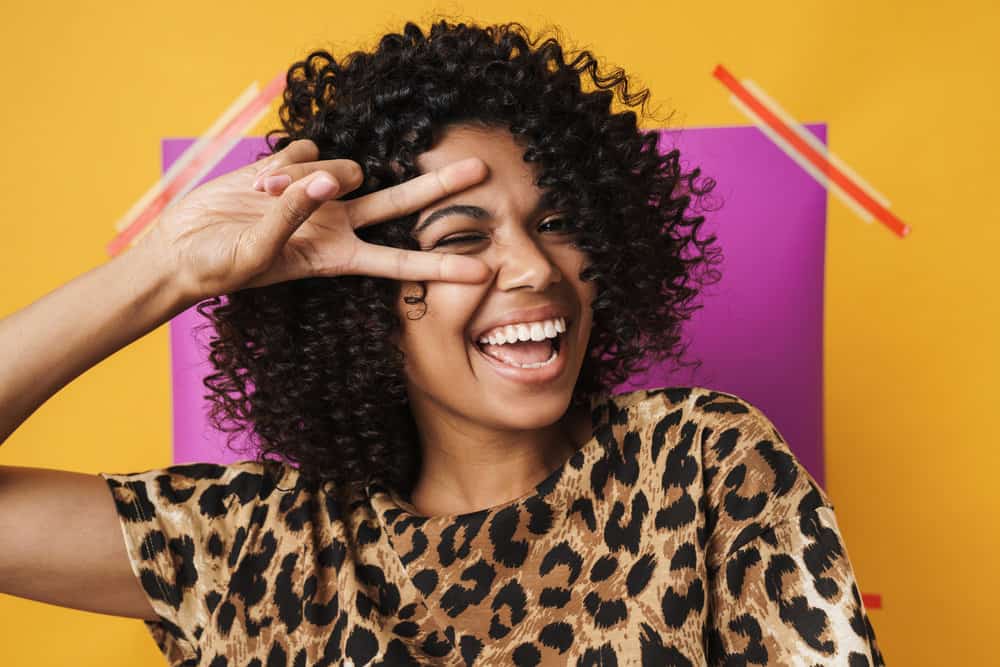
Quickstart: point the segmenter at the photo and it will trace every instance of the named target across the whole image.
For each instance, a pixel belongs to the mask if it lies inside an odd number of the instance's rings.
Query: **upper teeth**
[[[536,322],[511,324],[494,328],[483,334],[478,343],[499,345],[521,341],[539,341],[549,338],[554,338],[566,331],[566,323],[564,318],[560,317]]]

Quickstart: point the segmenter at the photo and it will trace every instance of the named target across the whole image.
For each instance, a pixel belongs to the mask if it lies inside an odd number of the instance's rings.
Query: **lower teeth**
[[[544,367],[551,364],[558,357],[560,345],[557,338],[553,342],[551,355],[547,360],[539,362],[535,362],[527,364],[520,364],[502,359],[485,353],[480,345],[480,351],[485,355],[497,360],[506,365],[518,368],[529,369],[534,369]]]
[[[522,364],[509,364],[517,367],[524,368],[538,368],[543,367],[548,365],[554,361],[558,355],[558,353],[554,348],[551,356],[545,361],[521,365]]]

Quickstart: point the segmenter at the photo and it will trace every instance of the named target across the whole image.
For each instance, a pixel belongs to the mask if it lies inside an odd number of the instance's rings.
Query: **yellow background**
[[[486,22],[520,20],[532,27],[558,23],[574,45],[590,47],[610,63],[623,66],[652,90],[662,113],[677,110],[672,126],[747,125],[711,72],[720,62],[739,78],[751,78],[801,122],[827,122],[831,149],[892,202],[892,210],[914,229],[910,238],[901,241],[878,222],[867,226],[834,197],[830,196],[825,323],[827,482],[862,590],[883,595],[883,607],[870,615],[889,665],[985,665],[995,658],[998,581],[997,497],[1000,299],[996,293],[1000,237],[996,62],[1000,20],[991,3],[813,2],[737,3],[512,1],[504,3],[347,2],[228,3],[176,0],[169,3],[7,4],[0,25],[0,59],[4,92],[0,124],[5,152],[0,169],[0,314],[12,312],[107,259],[103,250],[115,222],[160,175],[159,139],[200,135],[253,79],[262,84],[315,47],[332,48],[336,54],[365,45],[411,18],[425,24],[435,11]],[[2,448],[1,462],[93,472],[145,470],[172,462],[167,328],[162,327],[80,377],[36,412]],[[163,665],[163,660],[141,623],[0,596],[0,665]]]

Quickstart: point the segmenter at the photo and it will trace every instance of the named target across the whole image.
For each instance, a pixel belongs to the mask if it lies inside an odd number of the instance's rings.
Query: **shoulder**
[[[120,514],[135,521],[150,520],[158,511],[178,506],[190,507],[191,511],[207,519],[217,518],[230,513],[236,509],[266,502],[280,493],[279,489],[294,487],[299,473],[294,467],[273,461],[263,462],[248,460],[227,464],[205,463],[188,463],[130,473],[100,473],[110,487]]]
[[[637,391],[611,397],[609,423],[614,424],[616,420],[648,442],[655,478],[665,486],[682,482],[699,485],[703,501],[706,547],[712,561],[717,564],[744,545],[771,532],[778,525],[811,515],[818,508],[834,508],[828,496],[794,454],[776,426],[761,409],[740,396],[704,387],[692,386]]]
[[[686,386],[639,390],[611,396],[602,407],[608,410],[607,418],[600,421],[611,426],[628,425],[629,430],[650,431],[659,439],[675,426],[686,439],[697,433],[704,439],[712,438],[714,446],[703,451],[707,464],[719,464],[734,454],[741,445],[745,449],[750,441],[767,440],[779,449],[787,450],[784,439],[764,413],[748,401],[736,395],[698,386]]]
[[[733,429],[730,438],[738,432],[767,434],[774,440],[784,444],[784,440],[774,425],[755,405],[737,395],[699,386],[678,386],[633,391],[610,396],[607,404],[613,412],[617,411],[619,420],[624,418],[637,423],[654,420],[670,414],[689,421],[694,426],[716,430],[720,428]],[[613,413],[608,421],[616,422]],[[724,456],[727,452],[719,452]]]

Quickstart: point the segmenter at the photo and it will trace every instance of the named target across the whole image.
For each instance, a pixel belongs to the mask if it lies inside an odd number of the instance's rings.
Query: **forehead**
[[[416,158],[416,165],[422,174],[468,157],[478,157],[485,162],[489,170],[487,178],[479,184],[455,194],[447,199],[484,191],[501,190],[537,199],[543,192],[533,183],[537,177],[537,167],[522,160],[526,148],[519,144],[512,134],[504,128],[463,125],[454,125],[445,129],[433,147]]]

